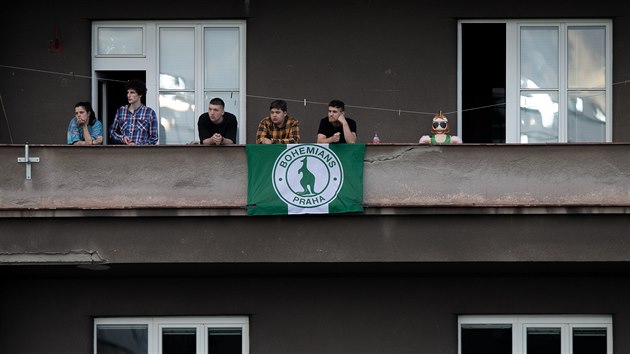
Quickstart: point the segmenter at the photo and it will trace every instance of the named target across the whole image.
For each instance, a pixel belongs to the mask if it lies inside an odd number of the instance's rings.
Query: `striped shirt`
[[[117,110],[114,121],[110,129],[110,139],[117,143],[124,144],[123,139],[124,136],[128,136],[135,145],[153,145],[158,143],[158,127],[157,116],[154,110],[142,104],[133,112],[129,111],[129,105],[122,106]]]
[[[256,144],[263,144],[263,138],[270,138],[273,144],[294,144],[299,143],[300,139],[299,125],[299,121],[286,117],[283,127],[277,127],[272,121],[270,117],[265,117],[259,124],[256,136]]]

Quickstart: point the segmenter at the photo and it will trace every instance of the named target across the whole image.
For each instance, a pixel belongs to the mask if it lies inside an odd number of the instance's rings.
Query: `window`
[[[249,342],[248,317],[206,317],[202,318],[190,317],[158,317],[156,318],[100,318],[94,320],[94,354],[147,354],[151,353],[164,354],[245,354],[249,353]]]
[[[459,341],[459,354],[587,354],[612,354],[612,319],[610,315],[594,316],[575,316],[571,315],[559,316],[532,315],[518,316],[509,316],[460,316],[458,321]]]
[[[207,111],[209,101],[215,97],[222,98],[225,103],[225,110],[236,115],[239,127],[236,143],[245,143],[246,114],[245,109],[245,21],[161,21],[155,22],[111,21],[93,23],[93,105],[106,127],[110,126],[117,108],[127,103],[123,82],[129,79],[141,79],[146,82],[148,91],[142,102],[157,111],[160,126],[159,144],[186,144],[198,140],[197,122],[198,116]]]
[[[144,39],[143,41],[144,28],[140,26],[130,27],[110,26],[112,27],[99,27],[96,36],[96,56],[127,57],[144,56]]]
[[[458,119],[463,141],[470,143],[547,143],[570,142],[610,142],[612,137],[612,33],[610,21],[565,20],[518,21],[459,21],[458,92]]]

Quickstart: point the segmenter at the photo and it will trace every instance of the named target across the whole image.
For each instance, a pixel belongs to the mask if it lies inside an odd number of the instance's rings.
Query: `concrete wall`
[[[613,344],[615,353],[630,352],[630,339],[624,334],[630,332],[630,279],[626,276],[579,275],[573,276],[507,276],[453,275],[449,276],[395,275],[344,276],[329,274],[310,276],[163,277],[93,278],[78,277],[68,278],[4,279],[0,299],[0,352],[37,354],[52,353],[77,354],[92,353],[93,318],[107,316],[171,316],[250,315],[250,353],[302,354],[381,353],[457,353],[457,315],[465,314],[611,314],[613,318]]]
[[[21,266],[65,264],[75,265],[100,264],[110,266],[130,264],[154,264],[177,265],[185,264],[249,266],[248,271],[255,270],[258,264],[281,264],[290,270],[296,265],[315,267],[324,264],[342,264],[347,266],[403,264],[400,270],[436,269],[465,270],[472,264],[500,264],[514,271],[538,271],[537,264],[549,263],[549,270],[562,269],[576,271],[592,270],[587,264],[603,264],[614,269],[630,270],[630,220],[627,214],[520,215],[328,215],[257,217],[235,216],[143,217],[100,217],[0,218],[0,267],[2,272],[19,271],[9,266]],[[489,266],[479,271],[493,270]]]
[[[5,146],[0,149],[0,225],[2,262],[11,264],[74,263],[116,264],[187,263],[330,263],[409,262],[413,263],[520,262],[629,262],[630,160],[630,144],[561,145],[466,145],[448,146],[390,145],[368,146],[364,159],[364,213],[283,217],[246,217],[247,191],[247,164],[244,146],[216,147],[199,146],[105,147],[30,146],[29,153],[41,161],[32,165],[32,180],[25,179],[25,166],[16,160],[24,154],[24,146]]]
[[[626,213],[630,203],[630,144],[480,145],[429,146],[413,144],[367,146],[364,161],[364,204],[369,208],[381,208],[377,212],[387,212],[387,208],[463,207],[468,208],[579,208],[618,207]],[[32,180],[26,180],[26,165],[16,161],[25,154],[25,146],[12,145],[0,147],[0,212],[32,212],[76,210],[106,210],[161,209],[177,209],[177,215],[184,215],[188,210],[244,215],[247,202],[247,160],[244,146],[215,147],[203,146],[159,146],[141,147],[107,146],[82,147],[72,146],[29,146],[30,157],[39,157],[40,162],[32,164]]]

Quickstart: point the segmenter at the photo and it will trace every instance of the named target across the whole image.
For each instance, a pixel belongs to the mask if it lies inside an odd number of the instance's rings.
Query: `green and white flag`
[[[358,212],[363,211],[363,169],[365,144],[280,144],[266,145],[246,144],[248,167],[248,215],[297,214],[312,214]]]

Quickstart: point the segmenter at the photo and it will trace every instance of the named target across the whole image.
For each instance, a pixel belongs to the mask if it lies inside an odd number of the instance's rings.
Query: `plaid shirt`
[[[287,117],[285,120],[285,124],[280,128],[274,125],[270,117],[265,117],[259,124],[256,136],[256,144],[263,144],[262,138],[268,138],[272,140],[272,144],[295,144],[299,143],[300,139],[299,125],[298,121]]]
[[[137,145],[153,145],[158,143],[158,127],[157,116],[154,110],[144,105],[140,105],[133,113],[129,111],[129,106],[126,105],[119,108],[116,113],[114,121],[110,129],[110,137],[114,142],[123,143],[123,135],[131,138],[132,142]]]

